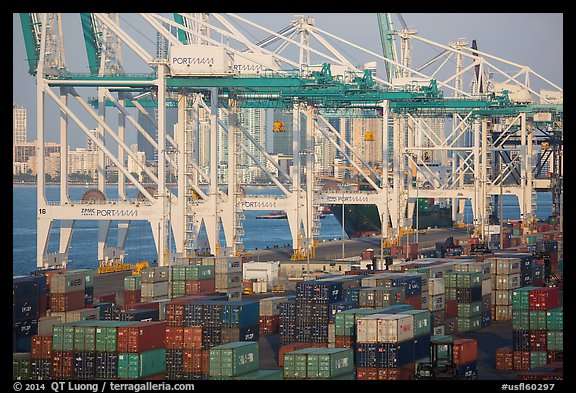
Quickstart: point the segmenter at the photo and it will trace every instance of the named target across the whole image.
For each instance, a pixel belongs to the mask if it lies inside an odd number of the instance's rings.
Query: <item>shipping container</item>
[[[546,341],[547,347],[545,348],[549,351],[563,351],[563,331],[559,330],[547,330],[546,333]],[[541,345],[539,350],[543,350]]]
[[[259,366],[259,346],[258,342],[234,342],[210,348],[210,362],[209,373],[210,377],[231,377],[258,370]]]
[[[516,309],[513,305],[512,310],[512,329],[517,330],[530,330],[530,310]]]
[[[51,316],[60,318],[62,322],[66,323],[70,322],[74,322],[94,320],[98,320],[100,317],[100,310],[97,308],[83,308],[81,309],[63,312],[51,312]]]
[[[533,369],[547,364],[547,355],[546,351],[533,351],[531,352],[530,353],[530,369]]]
[[[84,292],[86,287],[86,277],[84,272],[72,271],[66,271],[64,274],[54,275],[51,280],[50,289],[50,294],[63,294],[80,291]]]
[[[457,366],[472,363],[478,361],[478,343],[476,339],[466,338],[454,338],[453,354],[454,362]]]
[[[106,380],[115,379],[118,377],[118,354],[111,352],[95,352],[95,378],[98,379],[108,379]]]
[[[503,371],[512,371],[514,368],[514,352],[511,346],[507,346],[505,347],[501,347],[496,350],[496,369]]]
[[[129,304],[140,303],[141,301],[141,290],[124,290],[123,294],[124,298],[124,304]]]
[[[498,321],[507,320],[511,320],[512,318],[512,306],[494,306],[495,308],[495,320]]]
[[[158,267],[153,267],[147,268],[142,270],[141,275],[141,283],[149,282],[147,283],[156,282],[161,282],[169,280],[169,266],[160,266]]]
[[[234,377],[234,379],[239,380],[283,380],[283,375],[282,370],[256,370],[258,371],[251,372]]]
[[[132,310],[124,311],[119,313],[116,320],[123,321],[137,321],[142,322],[159,321],[159,310],[157,309],[151,310],[142,309],[138,310]]]
[[[428,281],[429,290],[428,291],[430,296],[442,295],[445,294],[446,290],[445,284],[443,278],[429,278]]]
[[[12,360],[13,358],[13,380],[29,380],[31,372],[30,367],[30,353],[13,353]]]
[[[546,323],[547,329],[552,330],[563,330],[563,308],[562,306],[555,308],[546,311]]]
[[[230,301],[226,302],[222,302],[221,315],[222,326],[227,327],[244,327],[257,325],[259,322],[259,302],[255,301]]]
[[[141,285],[141,298],[148,298],[167,297],[169,292],[169,286],[168,281],[163,281],[159,282],[143,282]]]
[[[550,310],[559,307],[559,291],[558,287],[548,287],[546,288],[539,288],[529,291],[530,310]]]
[[[128,276],[124,277],[123,288],[126,291],[137,291],[141,289],[141,276],[139,275],[130,275],[132,276]]]
[[[515,351],[530,351],[530,330],[512,330],[512,346]]]
[[[355,350],[355,363],[356,367],[396,368],[414,362],[414,340],[407,340],[407,341],[396,343],[357,343]]]
[[[296,285],[296,300],[304,302],[333,303],[342,300],[342,282],[325,282],[314,280],[311,281],[299,281]]]
[[[12,320],[14,322],[33,319],[37,319],[39,316],[40,287],[34,278],[30,277],[23,277],[21,278],[13,278],[13,315]]]
[[[52,379],[51,375],[52,371],[52,359],[40,359],[30,358],[30,380],[48,380]]]
[[[58,351],[54,350],[52,357],[52,375],[54,379],[72,379],[74,372],[74,352],[70,351]]]
[[[155,375],[166,371],[166,348],[159,348],[137,353],[118,353],[118,379],[138,379]]]
[[[480,302],[475,302],[473,303],[459,303],[458,306],[458,315],[456,315],[460,318],[469,318],[479,316],[482,314],[482,303]]]
[[[499,274],[495,276],[496,280],[496,290],[512,290],[518,288],[520,288],[521,284],[521,277],[520,273],[514,273],[512,274]]]
[[[119,327],[132,325],[136,322],[114,321],[98,321],[95,327],[96,351],[99,352],[117,352],[118,348],[117,341],[118,331],[117,333]]]
[[[461,317],[457,318],[458,333],[477,331],[477,330],[481,329],[482,325],[482,316],[481,315],[468,318]]]
[[[258,341],[260,332],[258,324],[253,326],[235,327],[222,327],[221,334],[221,344],[225,344],[233,342],[248,341]]]
[[[215,284],[215,288],[219,291],[228,289],[233,288],[242,287],[243,283],[242,275],[241,271],[236,273],[216,273],[214,278]]]
[[[413,337],[429,336],[431,333],[431,315],[430,311],[426,310],[408,310],[399,312],[398,315],[406,314],[408,315],[412,315],[413,319]]]
[[[117,352],[136,353],[140,353],[158,348],[165,347],[165,341],[166,323],[162,321],[155,322],[142,322],[118,327],[117,332]]]

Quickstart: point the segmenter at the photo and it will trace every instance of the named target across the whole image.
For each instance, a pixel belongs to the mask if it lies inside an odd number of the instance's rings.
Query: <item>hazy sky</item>
[[[481,13],[473,14],[451,13],[440,14],[420,13],[403,13],[402,16],[408,26],[417,30],[419,36],[446,45],[460,38],[465,38],[470,45],[473,39],[477,40],[479,50],[510,61],[530,67],[534,71],[558,86],[563,87],[563,13]],[[376,13],[295,13],[282,13],[237,14],[245,18],[275,31],[287,26],[296,14],[314,17],[316,26],[339,37],[379,54],[382,52]],[[35,78],[29,74],[19,14],[13,14],[13,101],[28,109],[28,141],[36,138],[36,93]],[[88,72],[84,42],[78,14],[64,14],[64,34],[66,62],[72,72]],[[127,16],[121,24],[150,54],[154,54],[155,37],[145,25],[134,22],[139,18]],[[45,127],[48,141],[58,141],[58,111],[55,105],[47,98]],[[349,47],[330,42],[356,65],[373,59]],[[415,43],[413,65],[420,65],[439,53],[438,49],[424,48],[419,50]],[[75,147],[85,147],[86,137],[70,120],[70,146]],[[146,66],[130,59],[130,54],[125,51],[125,71],[130,72],[147,72]],[[234,24],[250,38],[263,39],[268,35]],[[83,88],[80,92],[84,97],[95,95],[95,90]],[[78,105],[70,104],[71,108],[84,120]],[[401,27],[399,20],[394,14],[395,29]],[[127,143],[135,143],[135,135],[127,137]],[[87,121],[87,126],[94,127],[96,123]],[[383,72],[378,70],[378,76],[385,78]]]

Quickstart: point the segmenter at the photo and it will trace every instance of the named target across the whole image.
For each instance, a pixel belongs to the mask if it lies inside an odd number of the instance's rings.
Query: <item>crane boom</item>
[[[393,36],[394,32],[390,13],[378,13],[377,15],[380,34],[382,48],[384,57],[393,61],[397,59]],[[386,69],[387,79],[390,83],[394,77],[395,69],[394,64],[387,62],[385,63]]]

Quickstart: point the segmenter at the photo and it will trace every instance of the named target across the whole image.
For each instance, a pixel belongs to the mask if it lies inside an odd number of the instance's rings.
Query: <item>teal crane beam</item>
[[[19,16],[20,16],[21,24],[24,40],[29,68],[29,74],[35,76],[36,74],[39,58],[40,47],[39,46],[40,40],[35,31],[34,27],[36,23],[33,18],[31,13],[20,13]]]
[[[394,45],[393,36],[394,32],[392,22],[389,13],[377,13],[378,22],[380,34],[382,48],[384,57],[393,61],[397,61],[394,56],[393,45]],[[388,81],[391,82],[394,77],[395,70],[394,68],[394,64],[389,62],[385,62],[386,72]]]
[[[101,48],[97,36],[102,33],[96,30],[96,24],[92,13],[80,13],[81,23],[85,42],[85,46],[91,75],[95,76],[99,74],[101,52]]]

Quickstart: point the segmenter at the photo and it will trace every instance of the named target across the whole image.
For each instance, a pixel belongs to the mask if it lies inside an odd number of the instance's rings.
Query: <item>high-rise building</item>
[[[13,102],[13,143],[21,143],[26,142],[27,138],[27,110]]]
[[[138,122],[148,134],[157,142],[158,138],[157,122],[158,120],[158,108],[148,108],[148,117],[139,111],[138,114]],[[158,152],[148,140],[139,132],[137,137],[138,151],[144,151],[147,161],[156,161],[158,157]],[[178,112],[177,108],[166,108],[165,115],[166,124],[165,129],[166,135],[174,136],[174,126],[178,120]]]

